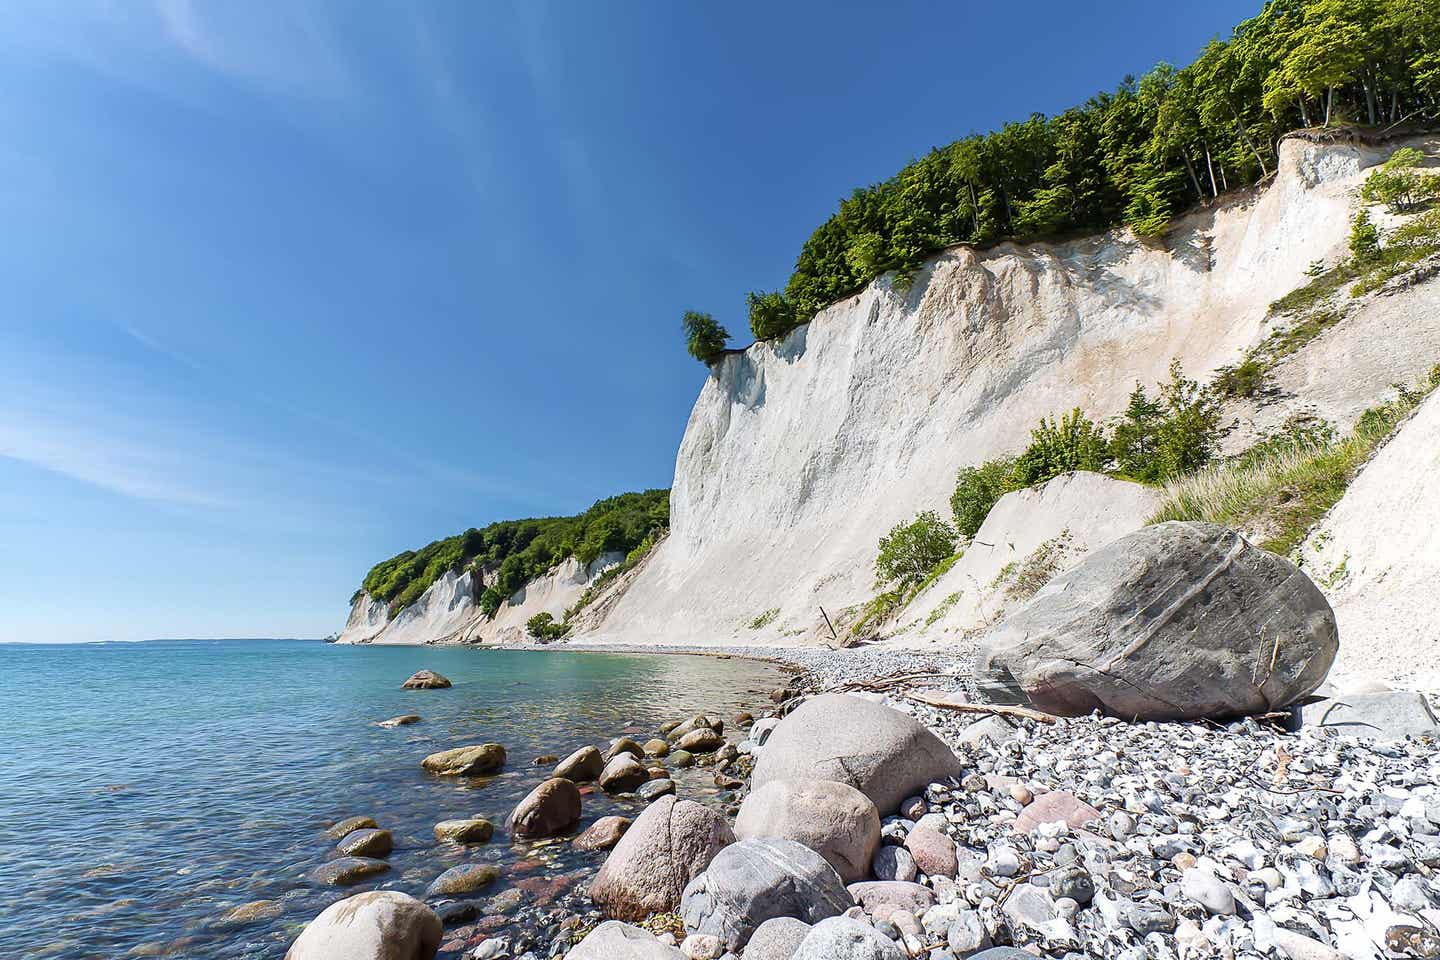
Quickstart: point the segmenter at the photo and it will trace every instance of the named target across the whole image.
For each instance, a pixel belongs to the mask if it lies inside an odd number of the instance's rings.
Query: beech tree
[[[691,356],[708,366],[714,364],[723,354],[730,335],[710,314],[693,311],[686,311],[682,319],[682,326],[687,342],[687,349]]]
[[[988,244],[1007,237],[1027,239],[1126,225],[1143,237],[1160,236],[1172,218],[1192,204],[1255,183],[1277,170],[1277,139],[1293,128],[1358,123],[1386,127],[1407,122],[1421,124],[1440,118],[1440,4],[1431,0],[1270,0],[1258,15],[1238,25],[1228,38],[1213,40],[1189,66],[1160,65],[1051,118],[1039,114],[935,148],[884,182],[853,191],[804,243],[785,289],[749,295],[750,326],[757,339],[779,338],[837,299],[854,294],[878,276],[891,271],[902,289],[933,252],[958,243]]]

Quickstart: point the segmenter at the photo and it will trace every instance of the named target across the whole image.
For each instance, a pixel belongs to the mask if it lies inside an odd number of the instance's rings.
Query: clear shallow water
[[[460,862],[497,862],[506,872],[481,898],[518,884],[530,901],[547,896],[547,877],[578,877],[597,866],[604,854],[573,854],[566,845],[513,847],[502,823],[517,800],[546,776],[530,760],[621,735],[650,733],[664,720],[708,710],[725,716],[763,700],[782,675],[769,665],[736,659],[422,648],[342,647],[307,641],[217,641],[90,645],[0,645],[0,921],[5,957],[80,958],[138,956],[278,958],[302,925],[335,898],[378,886],[419,894],[443,870]],[[323,828],[335,819],[368,814],[396,835],[391,872],[370,883],[340,890],[312,884],[306,873],[337,853]],[[483,740],[505,744],[510,758],[501,776],[479,780],[432,777],[418,768],[424,754]],[[493,843],[464,848],[436,843],[430,830],[439,819],[482,814],[498,826]],[[280,915],[237,926],[219,922],[228,909],[261,899],[277,901]],[[438,670],[455,683],[449,691],[401,691],[399,683],[420,667]],[[586,795],[582,825],[609,813],[636,814],[637,802]],[[676,772],[682,796],[714,795],[711,771]],[[374,722],[409,711],[424,717],[418,725],[382,730]]]

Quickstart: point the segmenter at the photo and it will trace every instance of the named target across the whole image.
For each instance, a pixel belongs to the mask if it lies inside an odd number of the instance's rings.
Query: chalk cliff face
[[[1328,595],[1343,637],[1336,672],[1369,675],[1411,682],[1432,690],[1440,681],[1440,608],[1435,593],[1440,584],[1440,392],[1433,393],[1358,475],[1339,502],[1310,535],[1301,550],[1302,565]]]
[[[882,280],[828,309],[778,343],[762,343],[723,359],[708,378],[693,409],[677,460],[671,499],[671,532],[624,594],[584,627],[584,639],[660,643],[815,641],[829,637],[820,609],[835,617],[872,596],[871,565],[879,536],[923,508],[945,512],[957,468],[1021,448],[1034,421],[1078,405],[1097,418],[1120,412],[1135,382],[1161,382],[1173,358],[1201,380],[1265,336],[1267,304],[1303,283],[1305,268],[1315,260],[1335,261],[1344,251],[1353,194],[1364,170],[1394,149],[1290,140],[1282,143],[1280,171],[1271,185],[1180,222],[1160,243],[1144,243],[1122,230],[1067,243],[1003,244],[983,252],[961,247],[938,256],[904,293]],[[761,631],[746,625],[774,607],[780,613]],[[1357,410],[1374,398],[1356,395],[1349,404]]]
[[[356,599],[346,626],[337,642],[343,643],[414,644],[448,641],[485,642],[518,642],[526,640],[525,623],[539,612],[548,612],[558,620],[600,574],[625,558],[620,554],[608,552],[586,566],[572,556],[541,577],[536,578],[503,603],[492,619],[483,616],[477,603],[480,592],[470,572],[447,571],[412,604],[389,619],[387,605],[362,592]]]

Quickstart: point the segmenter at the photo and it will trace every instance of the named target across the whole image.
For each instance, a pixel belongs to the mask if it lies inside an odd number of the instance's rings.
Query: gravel
[[[1294,733],[1250,719],[1231,723],[1131,723],[1094,716],[1045,723],[948,711],[906,700],[902,683],[884,693],[858,692],[914,715],[950,744],[965,765],[957,781],[934,784],[882,824],[882,843],[898,849],[876,857],[882,874],[912,870],[899,848],[919,822],[956,842],[958,876],[917,877],[935,892],[936,905],[918,914],[874,924],[911,956],[934,960],[962,960],[980,946],[1018,946],[1061,960],[1277,960],[1417,957],[1440,960],[1440,757],[1431,741],[1367,742],[1313,727]],[[737,648],[705,653],[763,657],[798,668],[790,691],[807,694],[897,675],[968,675],[966,658],[863,648],[843,650]],[[1099,814],[1088,823],[1040,822],[1029,833],[1014,827],[1024,807],[1056,792],[1045,803]],[[554,929],[510,948],[528,946],[537,959],[564,950]],[[589,905],[572,901],[570,924],[583,929],[597,919]],[[952,690],[964,684],[945,677],[912,680],[916,687]],[[745,752],[762,753],[765,746],[751,739]],[[787,713],[795,698],[772,711]]]

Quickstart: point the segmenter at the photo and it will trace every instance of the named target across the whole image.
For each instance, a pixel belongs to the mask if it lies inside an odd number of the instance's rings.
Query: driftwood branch
[[[916,673],[890,676],[868,681],[850,681],[836,687],[837,690],[858,689],[877,692],[887,690],[904,683],[918,680],[941,679],[960,679],[963,674],[951,673],[922,672]]]
[[[839,638],[834,627],[823,606],[819,606],[819,610],[823,617],[833,639],[837,645],[840,644]]]
[[[1056,718],[1041,712],[1018,706],[968,703],[921,691],[916,691],[903,694],[908,698],[927,705],[958,712],[1005,716],[1031,720],[1049,724],[1057,723]]]

